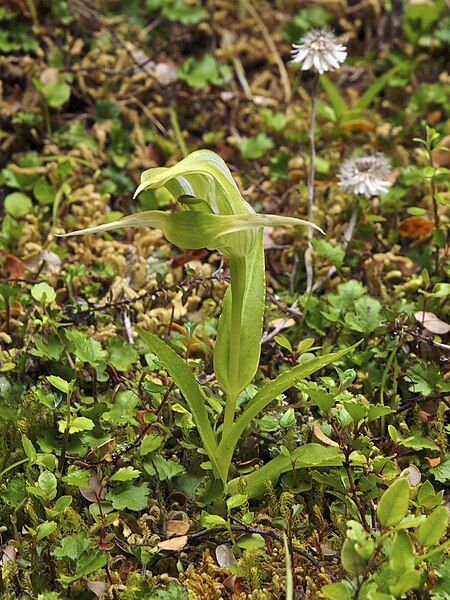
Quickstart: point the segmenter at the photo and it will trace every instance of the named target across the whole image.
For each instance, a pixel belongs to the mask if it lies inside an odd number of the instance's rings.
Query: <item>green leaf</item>
[[[323,74],[320,77],[320,81],[327,95],[328,99],[333,107],[337,116],[340,117],[349,111],[349,107],[347,103],[342,95],[338,89],[327,75]]]
[[[214,469],[217,474],[221,472],[220,467],[215,461],[217,445],[216,439],[209,422],[209,417],[206,408],[206,398],[203,391],[197,382],[194,376],[187,365],[176,352],[156,336],[138,327],[139,335],[148,346],[158,357],[168,371],[185,398],[188,405],[189,409],[192,414],[200,435],[203,444],[213,464]]]
[[[78,433],[82,431],[90,431],[94,428],[95,424],[91,419],[84,417],[76,417],[71,419],[69,427],[69,434]],[[63,419],[58,422],[59,431],[63,432],[66,431],[67,425],[67,421]]]
[[[36,540],[39,541],[50,535],[55,531],[57,527],[57,523],[54,521],[44,521],[44,522],[40,524],[37,528]]]
[[[337,268],[341,268],[345,255],[345,250],[340,246],[332,244],[322,239],[314,239],[313,237],[312,244],[314,249],[318,254],[322,256],[328,260]]]
[[[267,488],[266,482],[271,481],[275,483],[281,474],[292,470],[292,461],[294,461],[296,469],[313,467],[340,466],[343,460],[343,455],[338,448],[332,447],[326,447],[316,443],[309,443],[295,449],[291,453],[289,458],[282,455],[280,455],[266,463],[258,469],[248,475],[244,476],[246,492],[250,498],[258,497],[264,494]],[[239,477],[230,481],[227,486],[227,491],[230,495],[238,493],[241,477]]]
[[[252,549],[256,549],[265,547],[265,541],[262,535],[258,534],[245,534],[238,539],[237,545],[241,548],[247,550]]]
[[[222,86],[232,78],[233,72],[231,68],[227,65],[223,65],[217,62],[211,54],[205,54],[202,58],[198,59],[191,56],[185,62],[182,66],[178,68],[177,73],[180,79],[192,87],[204,88],[209,82],[217,86]]]
[[[138,354],[135,348],[130,344],[119,338],[114,338],[109,347],[109,362],[117,371],[128,371],[131,366],[135,363],[138,357]]]
[[[315,372],[332,363],[353,350],[359,344],[355,344],[354,346],[304,362],[281,374],[274,380],[264,385],[258,392],[249,402],[244,411],[238,418],[234,424],[232,430],[228,436],[222,439],[219,445],[218,452],[219,460],[227,462],[231,458],[237,443],[250,423],[277,397],[284,392],[298,381],[303,379]],[[281,472],[275,477],[277,478]]]
[[[419,587],[421,580],[421,576],[420,572],[413,569],[406,571],[400,576],[395,584],[389,586],[389,590],[398,597],[402,596],[404,594],[412,589]]]
[[[265,133],[261,132],[252,137],[243,137],[238,143],[238,147],[244,159],[258,159],[266,155],[274,146],[273,142]]]
[[[414,569],[414,548],[411,539],[404,529],[397,532],[392,544],[389,560],[389,566],[393,573],[398,577],[406,570]]]
[[[232,509],[240,507],[248,501],[248,496],[245,494],[238,494],[240,493],[232,495],[230,498],[228,498],[226,502],[228,511],[231,511]]]
[[[25,194],[21,192],[14,192],[7,195],[4,199],[4,208],[5,212],[15,218],[19,218],[24,216],[30,213],[32,209],[32,200]]]
[[[409,506],[409,486],[406,478],[401,478],[393,482],[388,489],[382,495],[378,504],[377,511],[377,516],[380,524],[386,527],[390,527],[399,523],[407,514]]]
[[[134,479],[140,475],[140,471],[135,469],[131,465],[126,467],[122,467],[117,470],[109,479],[111,481],[122,481],[120,482],[129,481]]]
[[[140,445],[139,452],[141,456],[145,456],[153,452],[159,448],[164,440],[164,436],[157,435],[153,434],[147,434],[143,439]]]
[[[208,527],[212,527],[218,525],[222,525],[227,526],[227,521],[222,517],[218,515],[210,514],[209,515],[206,511],[202,511],[200,521],[202,525],[203,526]]]
[[[60,377],[56,376],[47,376],[46,378],[49,383],[54,387],[60,391],[67,395],[72,391],[75,380],[68,382]]]
[[[33,190],[34,195],[41,205],[45,205],[52,204],[55,198],[56,194],[56,189],[50,182],[43,176],[38,179],[34,185]]]
[[[442,536],[444,535],[447,530],[449,519],[449,510],[444,506],[440,506],[434,510],[419,527],[416,533],[419,544],[423,547],[428,547],[437,544]]]
[[[80,532],[76,534],[65,536],[60,542],[60,546],[53,551],[53,555],[58,558],[68,558],[74,561],[78,560],[82,555],[85,552],[92,547],[92,542],[86,536],[85,532]]]
[[[35,300],[43,304],[47,305],[52,303],[56,298],[56,294],[54,289],[45,282],[43,282],[34,285],[31,289],[31,294]]]
[[[24,449],[26,455],[30,463],[34,463],[36,461],[37,455],[36,451],[32,443],[27,436],[23,434],[22,437],[22,445]]]
[[[78,468],[72,466],[68,468],[68,473],[62,479],[65,484],[78,487],[88,487],[88,483],[90,478],[92,474],[90,470]]]
[[[127,510],[138,511],[143,510],[147,507],[149,494],[148,483],[144,483],[134,486],[130,483],[127,483],[115,489],[108,492],[105,499],[110,500],[115,510]]]
[[[347,313],[345,316],[345,321],[351,328],[353,330],[367,335],[373,332],[380,324],[381,319],[380,315],[381,311],[381,303],[376,299],[367,296],[357,300],[354,305],[354,312]]]
[[[150,596],[147,596],[147,600],[189,600],[188,592],[180,585],[176,581],[172,580],[167,584],[169,585],[163,587],[159,587],[153,591],[152,591]]]
[[[377,77],[373,83],[369,86],[363,94],[352,107],[353,110],[362,111],[366,110],[375,98],[392,79],[395,74],[403,67],[403,63],[396,65],[381,75]]]
[[[61,575],[58,580],[65,585],[69,585],[75,581],[84,578],[105,566],[108,561],[108,555],[100,550],[96,549],[88,553],[83,553],[77,562],[75,574],[72,576]]]
[[[356,542],[347,538],[344,542],[341,552],[341,560],[342,564],[346,571],[355,576],[362,575],[365,571],[365,569],[368,561],[359,555],[355,548]]]
[[[430,473],[432,473],[437,481],[442,482],[440,483],[445,483],[450,480],[450,457],[448,457],[441,461],[441,463],[436,467],[430,469]]]
[[[72,347],[72,351],[80,361],[88,363],[95,367],[106,360],[107,353],[102,348],[100,343],[91,336],[89,336],[75,329],[65,330],[65,335]]]
[[[188,592],[179,584],[176,581],[172,580],[167,584],[169,585],[163,587],[159,587],[153,591],[152,591],[150,596],[147,596],[147,600],[189,600]]]
[[[290,352],[292,352],[292,346],[289,340],[283,335],[278,335],[274,337],[274,341],[281,347],[286,349]]]
[[[173,460],[164,458],[164,457],[158,454],[151,458],[151,464],[156,470],[159,480],[162,481],[170,480],[179,475],[185,472],[185,468],[181,465]],[[148,470],[146,464],[146,470]]]
[[[352,591],[346,582],[340,582],[336,583],[328,584],[321,588],[321,591],[325,596],[328,600],[352,600],[353,596]]]
[[[49,500],[53,500],[57,494],[57,481],[55,476],[49,471],[45,471],[39,475],[37,484],[38,488],[42,491]]]
[[[55,108],[59,107],[66,103],[70,97],[71,93],[71,89],[69,85],[63,81],[57,80],[48,83],[44,85],[41,85],[37,88],[40,90],[49,106]]]
[[[136,413],[136,407],[139,402],[139,397],[131,390],[125,390],[120,392],[115,396],[113,405],[110,409],[102,414],[102,419],[110,423],[114,426],[129,424],[134,425],[138,424],[135,417]]]

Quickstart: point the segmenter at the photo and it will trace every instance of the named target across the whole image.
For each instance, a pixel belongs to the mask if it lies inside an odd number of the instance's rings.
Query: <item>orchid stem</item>
[[[222,437],[226,437],[232,429],[234,419],[237,397],[241,390],[239,388],[240,352],[240,345],[242,318],[242,312],[245,289],[245,260],[241,258],[230,258],[231,292],[231,323],[229,375],[229,388],[226,401]]]

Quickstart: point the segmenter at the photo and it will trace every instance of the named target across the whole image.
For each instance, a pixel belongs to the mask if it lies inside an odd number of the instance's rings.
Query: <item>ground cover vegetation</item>
[[[182,0],[6,0],[0,7],[0,199],[0,595],[1,599],[292,600],[299,598],[341,600],[449,599],[450,581],[448,530],[450,305],[449,206],[450,141],[448,56],[450,21],[445,0],[328,1]]]

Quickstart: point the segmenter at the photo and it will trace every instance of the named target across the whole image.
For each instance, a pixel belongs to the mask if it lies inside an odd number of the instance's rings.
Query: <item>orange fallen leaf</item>
[[[427,218],[420,216],[412,216],[404,219],[400,222],[398,230],[401,236],[416,239],[421,239],[425,238],[429,236],[434,227],[434,222]]]
[[[426,457],[427,462],[429,463],[430,467],[434,468],[438,466],[441,462],[441,458],[440,457],[436,457],[432,458]]]

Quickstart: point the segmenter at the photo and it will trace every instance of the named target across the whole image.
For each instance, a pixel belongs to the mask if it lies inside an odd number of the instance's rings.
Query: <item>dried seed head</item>
[[[390,165],[388,159],[382,153],[377,153],[372,155],[352,158],[345,161],[342,165],[338,175],[340,181],[339,185],[347,191],[367,197],[378,196],[387,192],[392,183],[383,178],[390,173]]]

